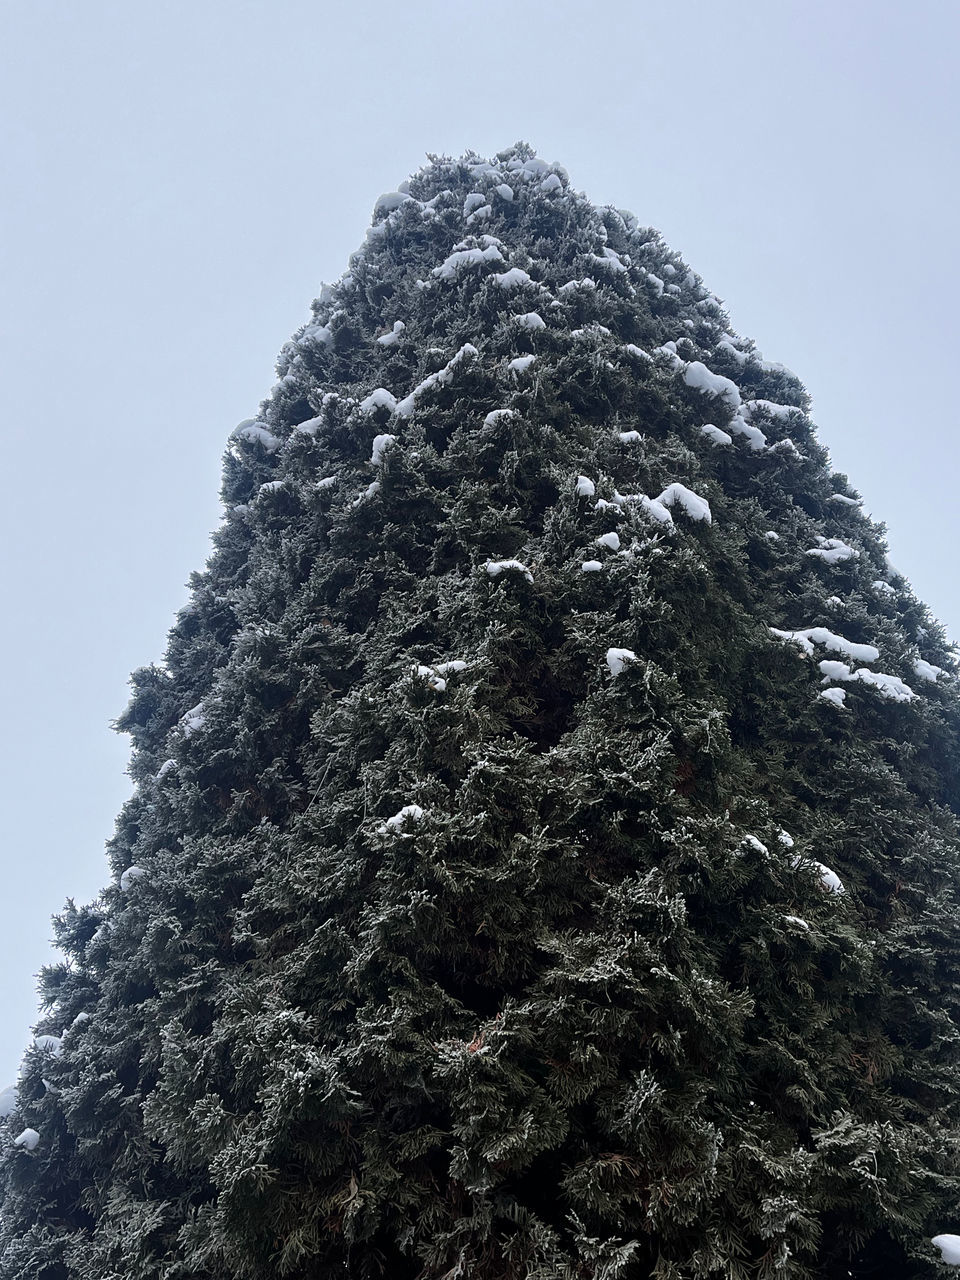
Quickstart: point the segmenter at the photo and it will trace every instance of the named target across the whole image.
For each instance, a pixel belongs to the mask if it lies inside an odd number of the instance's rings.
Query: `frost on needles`
[[[960,1263],[960,946],[956,663],[941,630],[887,562],[882,535],[816,439],[803,385],[733,330],[723,305],[661,237],[621,210],[596,207],[522,144],[492,158],[437,159],[378,202],[364,243],[280,356],[277,385],[228,439],[215,550],[172,628],[164,664],[139,670],[118,727],[131,736],[135,792],[116,823],[108,885],[92,904],[68,904],[54,924],[63,959],[42,973],[43,1013],[17,1079],[0,1092],[0,1280],[255,1280],[296,1279],[657,1280],[935,1277]]]

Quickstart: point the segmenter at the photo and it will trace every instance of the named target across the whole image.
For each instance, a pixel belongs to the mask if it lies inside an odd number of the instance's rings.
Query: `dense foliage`
[[[882,536],[816,441],[802,384],[732,333],[721,305],[655,232],[572,191],[565,173],[519,146],[491,161],[438,159],[377,205],[367,241],[280,356],[279,380],[258,414],[230,437],[215,550],[171,632],[165,665],[138,671],[119,728],[132,736],[135,789],[111,841],[112,882],[90,906],[68,905],[56,924],[64,961],[43,974],[44,1015],[3,1123],[1,1280],[438,1280],[933,1277],[941,1271],[928,1237],[960,1223],[960,793],[956,669],[941,631],[886,561]]]

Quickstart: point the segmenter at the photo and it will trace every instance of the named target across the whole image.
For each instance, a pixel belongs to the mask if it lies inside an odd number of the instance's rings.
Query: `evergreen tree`
[[[138,671],[119,728],[132,736],[134,789],[111,842],[112,881],[92,905],[68,905],[55,924],[64,960],[42,974],[44,1012],[15,1093],[3,1093],[1,1280],[438,1280],[930,1277],[945,1273],[930,1237],[960,1225],[960,794],[956,666],[941,630],[887,562],[882,534],[816,440],[802,384],[732,332],[720,303],[654,231],[573,191],[564,172],[519,145],[493,160],[439,158],[377,204],[365,244],[279,358],[279,379],[257,416],[233,431],[223,470],[224,523],[170,635],[165,664]]]

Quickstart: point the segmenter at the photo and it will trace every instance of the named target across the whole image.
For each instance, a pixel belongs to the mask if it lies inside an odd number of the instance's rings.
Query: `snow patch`
[[[608,247],[604,247],[600,255],[594,254],[587,255],[591,261],[603,269],[618,274],[626,273],[628,268],[620,255]]]
[[[931,1243],[941,1251],[941,1261],[947,1265],[960,1267],[960,1236],[951,1234],[939,1234],[931,1239]]]
[[[144,868],[135,865],[131,865],[122,872],[119,881],[119,887],[122,892],[127,892],[133,886],[134,882],[142,878],[147,874]]]
[[[916,696],[913,690],[898,677],[882,673],[873,672],[865,668],[851,669],[847,664],[837,661],[822,661],[818,664],[823,676],[824,684],[833,679],[844,682],[860,682],[877,689],[881,696],[895,701],[904,702],[910,701]]]
[[[655,501],[668,508],[678,506],[694,521],[703,521],[709,524],[713,522],[709,505],[707,501],[680,483],[674,482],[666,487]]]
[[[179,723],[182,735],[186,739],[202,728],[205,722],[204,703],[201,702],[183,714]]]
[[[509,361],[507,368],[516,374],[520,374],[527,371],[538,358],[534,355],[528,355],[517,357]]]
[[[828,688],[819,694],[820,698],[840,707],[844,706],[846,695],[846,691],[838,688]]]
[[[728,337],[722,337],[717,343],[717,347],[733,357],[739,365],[744,366],[748,360],[748,354],[738,349]]]
[[[34,1129],[26,1127],[14,1141],[14,1145],[27,1151],[34,1151],[40,1142],[40,1134]]]
[[[405,330],[405,323],[399,320],[394,322],[392,329],[388,332],[377,337],[375,342],[384,347],[388,347],[397,343]]]
[[[601,561],[591,560],[582,562],[581,567],[581,572],[586,573],[600,572],[603,568]]]
[[[418,804],[410,804],[404,806],[395,814],[386,820],[378,829],[379,834],[399,833],[407,821],[418,822],[423,819],[424,811]]]
[[[742,403],[739,388],[732,380],[712,372],[701,362],[694,361],[686,364],[683,369],[683,380],[690,387],[714,398],[720,399],[734,409],[738,409]]]
[[[618,436],[621,442],[626,444],[638,442],[642,439],[642,435],[638,430],[630,430],[618,432]]]
[[[671,513],[658,499],[652,499],[644,495],[639,495],[638,499],[645,513],[656,522],[673,526],[673,519]]]
[[[764,857],[769,857],[769,852],[766,846],[755,836],[751,834],[747,834],[743,838],[741,843],[746,844]]]
[[[419,664],[415,664],[414,669],[414,674],[426,680],[430,687],[439,692],[443,692],[446,688],[446,680],[439,674],[435,668],[427,665]]]
[[[387,450],[396,444],[397,438],[395,435],[386,433],[375,435],[372,445],[372,451],[370,461],[372,465],[379,466],[381,463]]]
[[[252,419],[247,419],[240,423],[231,434],[230,440],[260,444],[266,452],[273,453],[280,445],[281,441],[262,423]]]
[[[505,572],[517,572],[522,574],[528,582],[533,582],[533,577],[529,569],[518,560],[514,559],[507,559],[496,561],[487,561],[484,566],[486,573],[493,579]]]
[[[853,672],[851,678],[876,689],[881,696],[897,702],[910,702],[917,694],[900,678],[892,675],[870,671],[862,667]]]
[[[805,555],[816,557],[827,563],[832,565],[853,559],[859,558],[860,552],[839,539],[829,538],[817,535],[816,540],[819,546],[806,550]]]
[[[374,217],[381,215],[387,215],[393,212],[404,204],[410,201],[411,197],[407,194],[399,191],[385,193],[378,197],[374,207]]]
[[[575,485],[575,496],[578,498],[590,498],[595,496],[596,487],[593,481],[589,478],[582,475],[578,475]]]
[[[513,317],[514,322],[520,327],[530,331],[538,331],[546,328],[546,323],[538,313],[534,312],[530,312],[517,315]]]
[[[801,630],[791,631],[769,628],[772,634],[785,641],[798,644],[809,657],[814,655],[814,644],[820,645],[829,651],[840,653],[857,661],[874,662],[879,658],[879,650],[871,645],[850,642],[843,637],[823,627],[814,627]]]
[[[502,408],[488,412],[483,421],[483,425],[489,427],[494,427],[502,420],[508,420],[519,416],[516,411],[508,408]]]
[[[799,406],[787,405],[759,398],[751,401],[744,407],[751,413],[756,410],[764,412],[770,417],[776,420],[784,420],[795,414],[803,415],[804,411]]]
[[[495,273],[492,277],[494,284],[498,287],[505,290],[511,290],[523,287],[534,282],[527,272],[517,267],[514,267],[503,273]]]
[[[361,414],[369,415],[383,407],[393,414],[397,407],[397,400],[391,392],[383,387],[378,387],[359,403],[358,409]]]
[[[462,268],[474,268],[490,263],[502,263],[504,259],[497,245],[490,245],[483,249],[473,248],[455,250],[438,266],[431,273],[434,278],[445,280],[452,280]]]
[[[468,218],[473,212],[487,203],[487,198],[485,194],[481,192],[471,192],[466,195],[463,205],[463,217]]]
[[[733,418],[727,424],[730,432],[746,438],[752,451],[759,451],[766,448],[767,440],[765,434],[757,427],[750,425],[742,411],[734,414]]]
[[[713,446],[728,445],[732,444],[732,436],[726,432],[712,424],[707,423],[701,426],[700,430],[703,435],[707,437]]]
[[[939,676],[945,674],[944,669],[934,665],[922,659],[918,658],[913,661],[913,670],[918,677],[931,682],[935,682]]]
[[[843,885],[838,875],[832,869],[817,861],[813,861],[813,865],[817,870],[823,887],[829,892],[839,895],[844,894],[845,890]]]
[[[604,546],[613,551],[618,551],[621,545],[619,535],[614,531],[603,534],[596,539],[598,544]]]
[[[624,648],[609,648],[606,653],[606,663],[612,678],[621,674],[627,664],[637,660],[637,656],[634,651]]]
[[[465,343],[442,369],[426,378],[413,389],[403,400],[396,403],[395,410],[398,416],[408,417],[413,414],[417,399],[425,393],[437,386],[449,385],[460,365],[467,361],[477,357],[480,353],[472,343]]]
[[[468,664],[465,660],[459,659],[455,659],[433,664],[433,670],[443,676],[453,673],[459,673],[466,670]]]

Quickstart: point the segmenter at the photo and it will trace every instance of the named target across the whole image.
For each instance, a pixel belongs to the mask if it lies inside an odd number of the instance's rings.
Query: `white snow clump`
[[[682,379],[690,387],[714,398],[720,399],[736,410],[741,406],[740,390],[732,380],[712,372],[702,362],[694,361],[684,365]]]
[[[952,1234],[939,1234],[931,1239],[931,1243],[941,1251],[941,1261],[947,1265],[960,1267],[960,1236]]]
[[[823,627],[814,627],[801,630],[791,631],[769,628],[772,634],[785,641],[798,644],[806,655],[814,656],[814,644],[818,644],[830,651],[840,653],[857,661],[872,662],[879,658],[879,650],[870,645],[851,642]]]
[[[417,804],[404,805],[399,812],[387,819],[378,829],[379,834],[399,833],[407,820],[418,822],[423,818],[424,810]]]
[[[370,461],[372,465],[376,466],[380,465],[387,450],[396,443],[397,438],[394,434],[384,433],[375,436],[372,445],[372,451]]]
[[[922,659],[918,658],[913,661],[913,669],[916,675],[923,679],[931,682],[935,682],[939,676],[944,674],[944,669],[934,665]]]
[[[496,561],[487,561],[484,566],[488,575],[493,578],[497,577],[504,572],[521,572],[528,582],[533,582],[533,577],[528,568],[515,558]]]
[[[31,1128],[25,1128],[14,1141],[14,1145],[27,1151],[34,1151],[38,1145],[40,1140],[40,1136],[38,1132]]]
[[[426,378],[413,389],[403,400],[396,403],[395,410],[398,416],[409,417],[413,414],[417,399],[423,394],[436,386],[448,385],[453,379],[457,370],[461,364],[478,356],[478,349],[472,343],[465,343],[446,364],[442,369]]]
[[[371,392],[365,399],[361,401],[358,407],[359,412],[365,415],[371,414],[380,408],[386,408],[392,413],[396,410],[397,404],[395,396],[387,389],[380,387]]]
[[[502,263],[504,260],[499,249],[496,245],[491,244],[483,249],[477,248],[469,248],[454,251],[437,267],[432,270],[432,276],[438,279],[447,280],[454,279],[461,267],[474,267],[489,263]]]
[[[714,425],[709,423],[701,426],[700,430],[703,435],[707,437],[711,444],[715,446],[732,444],[732,436]]]
[[[846,691],[838,688],[828,688],[819,694],[820,698],[840,707],[844,706],[846,695]]]
[[[913,690],[898,677],[871,671],[865,668],[851,669],[847,664],[837,661],[823,661],[818,664],[824,678],[824,683],[834,680],[847,682],[856,681],[866,684],[877,689],[881,696],[895,701],[904,702],[910,701],[916,696]]]
[[[202,701],[181,716],[180,725],[181,731],[184,738],[189,737],[203,727],[205,722],[204,705]]]
[[[634,651],[624,648],[609,648],[606,653],[606,662],[612,678],[616,677],[623,671],[626,664],[637,660],[637,656]]]
[[[252,443],[259,443],[267,453],[274,453],[281,443],[279,439],[269,431],[265,424],[253,419],[246,419],[239,424],[231,434],[230,440]]]
[[[534,282],[527,272],[517,267],[514,267],[503,273],[495,273],[492,278],[495,284],[502,289],[509,290],[523,287]]]
[[[534,312],[530,312],[517,315],[513,317],[514,321],[522,328],[532,331],[542,330],[546,328],[546,323],[538,313]]]
[[[535,355],[526,355],[510,360],[507,367],[514,373],[519,374],[527,371],[537,358]]]
[[[376,341],[380,345],[386,347],[394,345],[400,338],[406,327],[403,321],[398,320],[394,322],[392,329],[388,332],[377,337]]]
[[[827,538],[817,535],[816,540],[819,546],[805,551],[806,555],[818,558],[831,565],[858,558],[861,553],[838,538]]]
[[[126,868],[121,874],[119,881],[119,885],[121,892],[128,892],[134,882],[143,877],[147,874],[144,868],[134,865]]]
[[[679,505],[690,518],[695,521],[704,521],[709,524],[713,521],[709,505],[707,501],[680,483],[674,482],[667,486],[655,501],[668,508]]]

